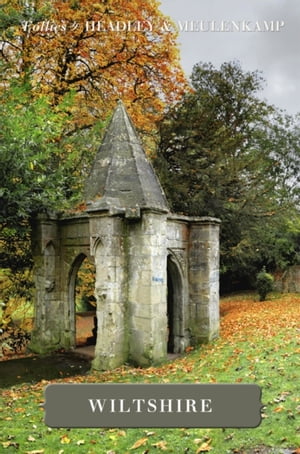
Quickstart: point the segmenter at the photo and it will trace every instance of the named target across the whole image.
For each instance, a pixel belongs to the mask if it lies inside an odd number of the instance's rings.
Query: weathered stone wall
[[[33,249],[35,285],[36,289],[35,296],[35,323],[31,338],[30,348],[35,352],[43,353],[61,348],[70,348],[75,346],[75,319],[74,298],[76,274],[84,258],[89,255],[89,246],[90,240],[88,219],[84,217],[70,220],[59,221],[57,217],[40,216],[33,225]]]
[[[97,301],[97,312],[98,332],[93,367],[99,370],[112,369],[124,363],[128,358],[128,337],[127,322],[126,318],[127,314],[127,279],[125,245],[124,228],[123,219],[117,216],[113,217],[92,217],[90,225],[91,237],[94,238],[94,250],[96,270],[96,284],[95,293]]]
[[[191,336],[193,345],[209,341],[218,336],[219,332],[219,223],[208,219],[200,219],[191,223],[190,227],[189,256],[189,292],[190,324]]]
[[[295,265],[288,268],[281,276],[277,276],[274,283],[275,287],[276,290],[280,292],[287,293],[294,293],[300,292],[300,266]]]
[[[163,213],[147,212],[143,213],[141,221],[128,224],[127,237],[128,269],[128,289],[130,361],[140,365],[148,365],[154,362],[159,362],[166,358],[167,325],[166,316],[166,217]]]
[[[35,327],[32,333],[31,345],[34,350],[42,353],[53,350],[60,344],[60,333],[63,326],[58,326],[60,322],[53,315],[54,311],[59,313],[61,307],[59,297],[59,286],[57,270],[59,268],[58,257],[59,244],[57,224],[55,217],[51,219],[42,215],[33,223],[32,239],[34,262],[35,298]]]
[[[78,270],[86,257],[94,259],[96,270],[95,294],[97,302],[97,316],[98,330],[93,367],[100,370],[111,369],[129,361],[143,367],[166,359],[167,351],[183,352],[188,345],[207,342],[218,335],[219,325],[219,225],[217,221],[209,218],[192,219],[180,216],[172,216],[158,210],[142,210],[140,218],[127,219],[124,213],[117,214],[95,211],[71,218],[43,218],[38,221],[34,232],[35,242],[36,316],[31,345],[32,349],[41,353],[61,348],[75,348],[76,333],[75,312],[75,283]]]

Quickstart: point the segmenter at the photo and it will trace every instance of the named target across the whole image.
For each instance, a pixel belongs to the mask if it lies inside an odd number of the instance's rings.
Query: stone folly
[[[33,223],[33,244],[35,284],[36,288],[35,324],[32,335],[31,350],[42,353],[61,349],[75,349],[76,335],[75,310],[75,285],[77,273],[84,259],[88,258],[94,262],[96,270],[95,287],[97,326],[97,335],[93,368],[100,370],[112,369],[126,362],[145,367],[165,360],[168,352],[181,353],[188,347],[209,341],[218,336],[219,328],[219,220],[212,218],[191,218],[170,213],[165,196],[155,173],[145,154],[134,127],[122,103],[118,103],[97,155],[85,188],[86,209],[78,214],[40,215]]]

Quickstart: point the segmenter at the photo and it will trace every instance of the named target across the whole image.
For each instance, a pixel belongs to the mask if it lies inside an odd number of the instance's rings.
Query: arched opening
[[[181,353],[182,351],[183,325],[183,298],[182,277],[179,268],[172,255],[169,255],[167,259],[167,307],[168,329],[168,340],[167,349],[168,353]]]
[[[97,332],[96,299],[94,294],[95,290],[95,266],[93,262],[87,258],[84,254],[80,254],[76,259],[73,266],[72,271],[69,288],[70,306],[71,328],[72,333],[73,331],[73,346],[76,347],[96,344]]]

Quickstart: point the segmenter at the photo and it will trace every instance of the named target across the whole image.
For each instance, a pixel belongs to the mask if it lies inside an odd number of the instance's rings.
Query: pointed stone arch
[[[167,307],[168,329],[168,346],[167,344],[168,353],[182,353],[187,345],[185,341],[185,327],[186,323],[185,304],[185,297],[183,273],[179,264],[174,254],[170,250],[167,257]]]
[[[78,344],[76,312],[76,287],[77,279],[79,271],[83,264],[86,259],[90,261],[90,257],[83,253],[80,253],[74,260],[71,266],[69,274],[68,285],[68,298],[70,329],[70,339],[71,347],[75,348]],[[96,327],[95,319],[96,313],[96,308],[95,310],[95,315],[86,313],[85,316],[91,318],[90,325],[90,336],[86,335],[86,342],[88,342],[88,336],[91,344],[92,342],[93,327]]]
[[[75,259],[72,264],[70,269],[68,283],[68,297],[69,311],[68,309],[69,314],[70,332],[70,341],[71,347],[76,348],[76,318],[75,303],[76,281],[77,274],[81,265],[87,256],[83,253],[80,253]]]

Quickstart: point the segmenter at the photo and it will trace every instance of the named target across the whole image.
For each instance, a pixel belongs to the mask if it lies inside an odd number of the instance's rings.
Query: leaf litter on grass
[[[297,420],[299,416],[299,343],[300,295],[285,295],[262,303],[246,298],[224,299],[221,303],[221,323],[220,338],[211,343],[189,351],[186,355],[158,367],[136,368],[125,366],[102,373],[95,371],[85,376],[80,375],[56,380],[43,380],[33,385],[25,384],[16,386],[3,390],[0,416],[3,429],[0,444],[7,452],[27,452],[34,451],[49,454],[63,450],[64,454],[82,452],[82,443],[86,453],[113,452],[117,454],[135,452],[139,454],[161,452],[194,454],[204,452],[210,452],[218,454],[251,453],[275,454],[297,452],[300,429]],[[169,382],[186,383],[256,383],[262,387],[263,417],[261,425],[255,429],[158,429],[154,431],[141,429],[111,430],[49,429],[43,423],[44,412],[40,406],[43,401],[43,391],[46,385],[53,382],[74,383],[114,382],[157,383]]]

